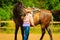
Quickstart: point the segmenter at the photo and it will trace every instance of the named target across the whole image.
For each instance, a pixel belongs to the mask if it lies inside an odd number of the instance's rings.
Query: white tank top
[[[23,21],[23,26],[30,26],[30,21],[34,21],[33,20],[32,14],[27,14],[29,15],[26,15]]]

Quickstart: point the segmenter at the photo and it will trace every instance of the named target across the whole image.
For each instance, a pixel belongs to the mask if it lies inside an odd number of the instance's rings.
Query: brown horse
[[[32,16],[33,14],[33,17],[35,26],[36,25],[41,24],[42,34],[41,38],[39,39],[42,40],[43,37],[45,33],[45,28],[48,32],[51,40],[52,40],[52,36],[50,28],[48,27],[51,20],[51,12],[47,10],[43,9],[40,9],[40,11],[37,11],[33,12]],[[20,2],[18,2],[14,7],[13,11],[14,17],[14,21],[16,26],[15,33],[15,40],[17,40],[17,33],[20,25],[21,29],[22,36],[23,38],[23,27],[22,26],[23,22],[21,18],[21,16],[25,15],[25,9],[24,5]]]
[[[23,27],[22,26],[23,22],[21,18],[21,16],[24,16],[25,14],[25,7],[22,2],[17,2],[14,7],[13,10],[13,17],[15,24],[16,28],[15,26],[15,40],[17,40],[17,33],[20,25],[21,29],[22,36],[23,38]]]
[[[40,11],[35,12],[33,15],[35,25],[40,24],[41,24],[42,34],[41,38],[39,39],[42,40],[43,37],[46,31],[47,30],[50,37],[50,40],[52,40],[52,36],[50,28],[48,27],[52,18],[51,12],[49,11],[50,10],[40,9]],[[46,29],[46,30],[45,31],[45,29]]]

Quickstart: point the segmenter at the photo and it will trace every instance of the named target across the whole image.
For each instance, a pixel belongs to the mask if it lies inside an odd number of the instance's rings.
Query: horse
[[[41,9],[39,10],[41,11],[37,11],[33,12],[32,16],[33,14],[33,17],[35,26],[36,25],[41,24],[42,34],[41,38],[39,39],[42,40],[45,33],[46,32],[45,29],[47,30],[50,37],[50,40],[52,40],[52,34],[50,28],[48,27],[50,23],[51,19],[51,12],[49,10]],[[14,19],[15,25],[15,40],[17,40],[17,33],[20,25],[21,29],[22,36],[23,38],[23,25],[22,27],[23,21],[21,20],[24,20],[20,17],[23,16],[27,15],[25,13],[25,9],[24,5],[20,2],[16,3],[16,5],[14,6],[13,13],[14,17],[13,15]],[[27,9],[30,10],[32,9]],[[23,12],[23,13],[22,14],[22,12]]]
[[[23,38],[23,26],[22,28],[23,20],[21,18],[22,15],[25,16],[25,7],[22,2],[18,2],[14,5],[13,12],[13,19],[15,23],[15,36],[14,40],[17,40],[17,33],[20,26],[21,28],[21,32]]]
[[[51,29],[49,27],[50,22],[52,19],[52,14],[50,10],[42,9],[38,10],[35,10],[32,15],[33,15],[34,23],[36,25],[40,24],[41,26],[42,31],[42,35],[40,39],[41,40],[42,40],[44,35],[46,31],[47,30],[50,37],[50,40],[52,40],[52,36]],[[31,8],[30,10],[32,10]],[[46,29],[46,30],[45,31],[45,29]]]

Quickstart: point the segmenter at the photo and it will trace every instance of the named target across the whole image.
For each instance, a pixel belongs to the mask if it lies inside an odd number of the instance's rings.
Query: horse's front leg
[[[17,40],[17,34],[19,27],[19,25],[16,25],[15,30],[15,40]]]
[[[22,40],[24,39],[24,30],[22,26],[21,27],[21,28]]]

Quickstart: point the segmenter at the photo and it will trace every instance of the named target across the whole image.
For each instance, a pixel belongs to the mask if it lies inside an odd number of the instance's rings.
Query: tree
[[[2,19],[4,18],[4,20],[7,20],[7,19],[12,19],[13,14],[12,14],[12,9],[13,9],[13,7],[16,2],[20,1],[23,2],[23,3],[27,7],[29,6],[29,7],[33,7],[33,6],[38,8],[44,8],[44,9],[48,9],[48,10],[60,10],[60,0],[0,0],[0,13],[1,15],[0,16],[2,15],[5,15],[5,16],[2,16],[3,18]],[[4,14],[2,14],[3,12]],[[5,17],[5,18],[4,17]]]

